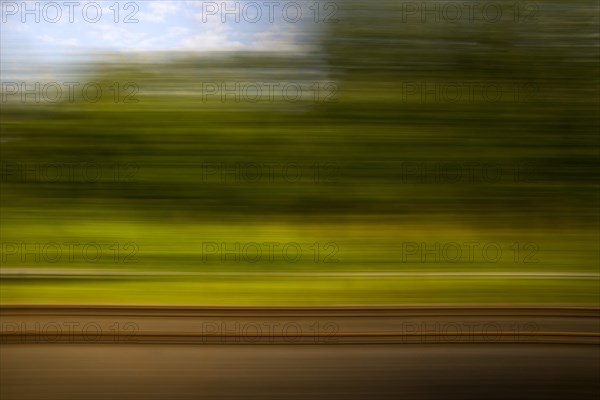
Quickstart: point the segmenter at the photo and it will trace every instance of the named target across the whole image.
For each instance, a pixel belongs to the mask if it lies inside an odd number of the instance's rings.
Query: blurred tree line
[[[126,56],[88,66],[78,81],[99,83],[104,95],[95,103],[75,89],[75,100],[56,103],[2,102],[2,189],[0,195],[4,218],[26,214],[34,218],[53,214],[102,220],[108,213],[143,219],[219,220],[242,215],[290,218],[338,218],[367,215],[490,225],[555,225],[594,226],[597,222],[599,67],[598,4],[590,1],[536,1],[535,18],[514,18],[510,11],[515,2],[497,1],[507,16],[494,23],[484,20],[422,21],[419,14],[407,14],[406,2],[367,2],[348,0],[339,2],[338,22],[327,24],[324,31],[313,33],[317,50],[304,54],[251,53],[199,55],[179,53],[133,60]],[[213,94],[214,84],[235,87],[235,83],[300,84],[305,94],[296,102],[276,95],[271,102],[265,94],[257,101]],[[89,166],[89,162],[103,176],[72,178],[64,171],[56,178],[35,179],[40,167],[73,165],[76,175]]]

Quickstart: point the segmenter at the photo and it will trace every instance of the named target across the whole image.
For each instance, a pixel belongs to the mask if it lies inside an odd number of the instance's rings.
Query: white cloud
[[[195,51],[228,51],[243,50],[245,47],[242,42],[228,39],[227,37],[221,34],[213,33],[206,33],[197,35],[184,39],[180,44],[184,50]]]
[[[147,4],[148,11],[140,11],[136,16],[140,23],[147,22],[164,22],[164,18],[166,15],[175,14],[183,10],[181,8],[182,3],[173,1],[154,1]]]
[[[255,33],[251,36],[247,49],[257,51],[270,51],[293,52],[305,52],[311,50],[312,46],[307,43],[303,43],[302,38],[306,36],[300,26],[280,23],[272,25],[269,30]]]
[[[93,30],[88,31],[92,37],[100,46],[97,47],[110,47],[118,49],[124,49],[136,47],[138,43],[145,39],[148,35],[144,33],[135,31],[127,26],[115,24],[95,24]]]
[[[78,39],[74,38],[66,38],[68,39],[54,37],[47,34],[42,35],[37,35],[35,38],[43,43],[50,45],[63,46],[78,46],[80,43]]]

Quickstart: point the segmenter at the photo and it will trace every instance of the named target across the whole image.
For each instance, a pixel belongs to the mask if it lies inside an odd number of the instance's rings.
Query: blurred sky
[[[261,16],[257,15],[257,8],[243,8],[250,2],[238,1],[220,1],[216,2],[159,0],[155,1],[78,1],[72,10],[62,1],[53,2],[60,8],[48,5],[49,1],[2,1],[1,48],[1,79],[57,78],[69,63],[86,62],[89,56],[103,52],[121,52],[141,54],[159,51],[272,51],[298,53],[310,50],[310,43],[307,39],[308,34],[314,32],[314,15],[307,2],[302,2],[302,16],[296,23],[295,9],[289,8],[285,14],[289,21],[283,18],[284,12],[283,7],[289,2],[280,2],[271,9],[263,1],[256,2],[260,7]],[[24,9],[35,10],[37,4],[38,16],[33,13],[27,14]],[[92,2],[101,6],[101,15],[97,14],[97,7]],[[118,4],[118,16],[115,15],[116,4]],[[227,14],[225,10],[234,11]]]

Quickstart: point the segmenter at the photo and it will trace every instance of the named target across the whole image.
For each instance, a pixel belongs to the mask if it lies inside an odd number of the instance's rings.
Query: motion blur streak
[[[118,398],[201,398],[536,398],[593,399],[599,394],[600,270],[599,203],[600,7],[597,1],[374,1],[220,2],[155,0],[82,2],[73,8],[58,1],[1,1],[0,76],[0,302],[2,313],[2,398],[105,398],[118,393]],[[256,343],[245,346],[190,341],[181,321],[165,317],[151,331],[131,331],[139,322],[119,317],[118,307],[141,307],[178,314],[182,307],[234,308],[249,318],[265,308],[288,310],[283,338],[314,317],[317,324],[324,308],[377,310],[381,308],[440,307],[449,311],[472,307],[491,319],[494,309],[531,309],[528,315],[506,313],[509,321],[547,327],[535,332],[544,342],[396,343],[399,324],[376,322],[361,314],[345,333],[394,338],[383,343]],[[92,330],[104,338],[124,330],[141,338],[168,333],[168,343],[28,342],[31,330],[62,338],[72,322],[84,337]],[[71,311],[71,321],[37,315],[38,307]],[[77,313],[87,307],[110,307],[102,317]],[[221,329],[221,315],[212,321],[213,337],[228,337]],[[588,323],[583,332],[573,316],[584,310]],[[564,320],[550,322],[546,310],[563,313]],[[443,320],[465,329],[463,317]],[[425,313],[418,322],[436,322],[435,315]],[[516,366],[531,371],[519,376]]]

